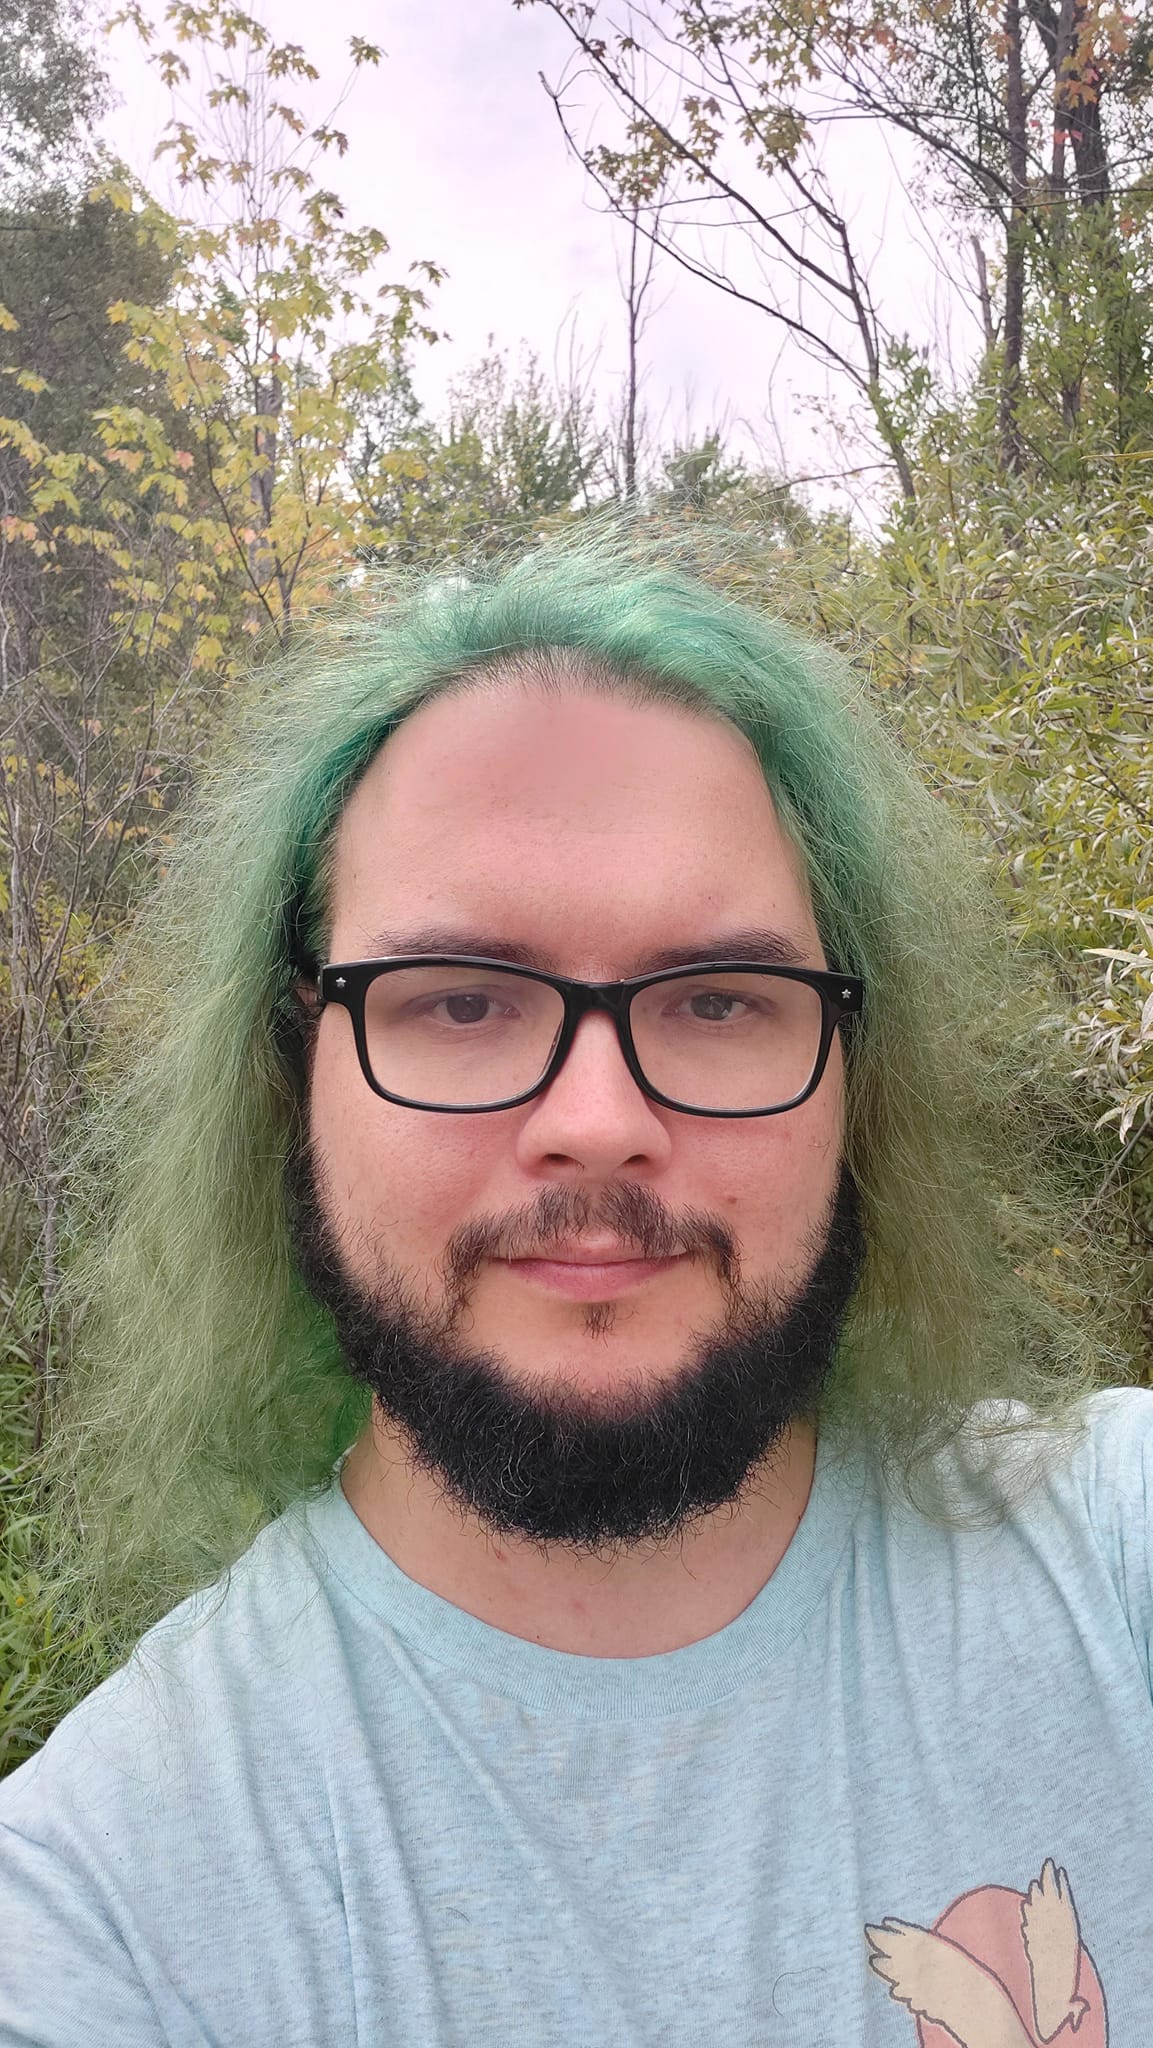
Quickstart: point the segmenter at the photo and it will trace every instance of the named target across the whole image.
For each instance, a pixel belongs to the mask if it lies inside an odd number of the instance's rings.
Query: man
[[[86,1560],[130,1619],[240,1563],[157,1626],[0,1792],[0,2042],[49,2048],[322,2044],[960,2048],[1147,2047],[1153,2024],[1153,1594],[1149,1538],[1153,1397],[1091,1390],[1105,1344],[1087,1300],[1062,1297],[1043,1264],[1071,1214],[1046,1132],[1046,1104],[962,845],[830,660],[718,594],[606,542],[549,548],[474,586],[442,581],[304,649],[252,717],[156,903],[110,1136],[121,1146],[104,1225],[78,1286],[97,1290],[59,1457],[79,1498]]]

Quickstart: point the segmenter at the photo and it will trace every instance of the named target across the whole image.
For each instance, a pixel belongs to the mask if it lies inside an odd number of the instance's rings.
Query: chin
[[[664,1346],[655,1343],[651,1331],[630,1330],[619,1302],[582,1304],[579,1326],[562,1335],[542,1333],[540,1345],[520,1345],[510,1354],[507,1344],[494,1344],[489,1352],[508,1388],[545,1406],[599,1411],[619,1419],[642,1414],[652,1406],[653,1398],[670,1389],[688,1373],[701,1345],[702,1332],[683,1329]],[[468,1341],[484,1343],[483,1333],[470,1329]]]

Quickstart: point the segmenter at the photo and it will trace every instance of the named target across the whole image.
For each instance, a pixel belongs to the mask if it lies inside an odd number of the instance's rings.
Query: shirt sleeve
[[[124,1942],[81,1873],[64,1863],[51,1849],[0,1822],[0,2048],[82,2048],[82,2044],[116,2044],[116,2048],[167,2048],[168,2038]]]
[[[1118,1592],[1150,1690],[1153,1697],[1153,1390],[1130,1388],[1100,1396],[1093,1404],[1086,1455],[1086,1497],[1090,1518]]]

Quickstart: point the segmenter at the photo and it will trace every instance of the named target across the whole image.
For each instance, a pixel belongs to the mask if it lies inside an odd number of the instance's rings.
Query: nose
[[[627,1067],[612,1017],[594,1012],[581,1019],[564,1065],[546,1090],[527,1107],[518,1142],[518,1161],[529,1173],[560,1172],[569,1177],[608,1178],[625,1168],[635,1172],[659,1170],[671,1157],[670,1112],[661,1111],[643,1093]]]

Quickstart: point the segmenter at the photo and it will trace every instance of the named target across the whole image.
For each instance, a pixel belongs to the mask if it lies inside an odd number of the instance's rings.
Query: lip
[[[506,1262],[510,1271],[529,1284],[572,1299],[601,1301],[614,1298],[671,1270],[686,1257],[683,1253],[657,1259],[640,1258],[622,1248],[576,1245],[558,1248],[547,1256],[514,1259]]]

